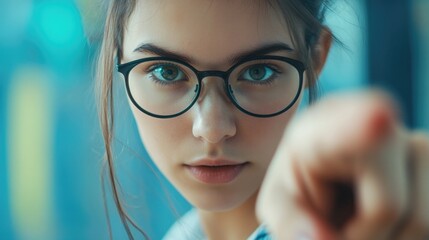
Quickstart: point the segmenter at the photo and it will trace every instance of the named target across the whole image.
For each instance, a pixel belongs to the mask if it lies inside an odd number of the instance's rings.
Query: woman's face
[[[255,118],[240,111],[233,105],[224,92],[223,81],[220,77],[205,77],[202,83],[203,89],[198,100],[190,110],[178,117],[167,119],[153,118],[139,111],[134,105],[130,104],[143,142],[154,162],[175,187],[197,208],[212,211],[225,211],[238,207],[257,193],[268,166],[286,126],[296,110],[299,101],[285,113],[271,118]],[[190,0],[174,1],[140,0],[129,20],[124,37],[124,50],[122,63],[146,57],[159,56],[152,52],[134,50],[143,44],[151,44],[161,48],[192,59],[192,65],[199,70],[226,70],[231,66],[230,57],[261,48],[272,43],[284,43],[294,48],[289,32],[279,13],[263,1],[212,1]],[[288,50],[278,50],[269,54],[274,55],[296,58],[296,52]],[[206,165],[220,165],[215,167]]]

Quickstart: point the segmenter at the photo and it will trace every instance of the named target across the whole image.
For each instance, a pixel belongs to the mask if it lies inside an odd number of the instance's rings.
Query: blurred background
[[[100,41],[103,7],[98,1],[82,0],[0,0],[0,231],[0,239],[108,239],[108,234],[100,176],[102,167],[103,147],[98,124],[94,91],[94,61]],[[335,45],[320,81],[320,88],[323,96],[331,92],[375,86],[382,87],[394,95],[402,109],[402,118],[408,127],[429,131],[429,0],[394,0],[387,2],[380,0],[339,0],[333,7],[327,18],[327,23],[345,46]],[[117,108],[117,135],[115,141],[115,154],[120,182],[124,189],[127,207],[132,215],[153,239],[159,239],[178,216],[190,207],[156,171],[140,142],[124,96],[121,96]],[[124,239],[125,235],[109,197],[108,203],[114,236],[118,239]]]

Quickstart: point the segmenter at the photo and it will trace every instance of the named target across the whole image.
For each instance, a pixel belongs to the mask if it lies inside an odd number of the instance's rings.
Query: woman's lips
[[[191,173],[191,175],[201,182],[211,184],[221,184],[228,183],[232,181],[240,174],[243,169],[249,162],[239,163],[227,160],[201,160],[199,161],[185,165],[186,169]]]

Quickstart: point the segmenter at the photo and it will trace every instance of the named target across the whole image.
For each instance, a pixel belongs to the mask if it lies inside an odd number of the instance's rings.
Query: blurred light
[[[0,1],[1,8],[0,9],[0,16],[3,18],[0,22],[0,45],[7,46],[14,45],[20,42],[24,37],[26,28],[28,24],[32,9],[32,0],[16,0],[14,1]]]
[[[82,48],[83,43],[83,30],[82,23],[79,12],[73,3],[60,1],[45,1],[36,5],[34,11],[34,18],[33,25],[34,29],[45,49],[50,50],[50,53],[58,54],[64,56]]]
[[[48,74],[42,69],[32,66],[23,66],[15,73],[11,83],[9,95],[7,100],[8,106],[8,120],[7,124],[8,130],[8,149],[9,157],[8,161],[10,198],[12,223],[19,239],[53,239],[53,232],[55,228],[53,218],[53,189],[52,182],[53,176],[52,169],[53,149],[52,95],[49,89]]]

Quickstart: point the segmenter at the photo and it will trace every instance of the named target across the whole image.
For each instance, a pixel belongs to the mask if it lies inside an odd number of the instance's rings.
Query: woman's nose
[[[234,114],[235,108],[226,95],[223,86],[223,82],[220,78],[208,77],[203,79],[203,87],[198,100],[194,107],[194,111],[193,134],[194,136],[212,144],[218,143],[235,135],[236,133],[236,126]]]

